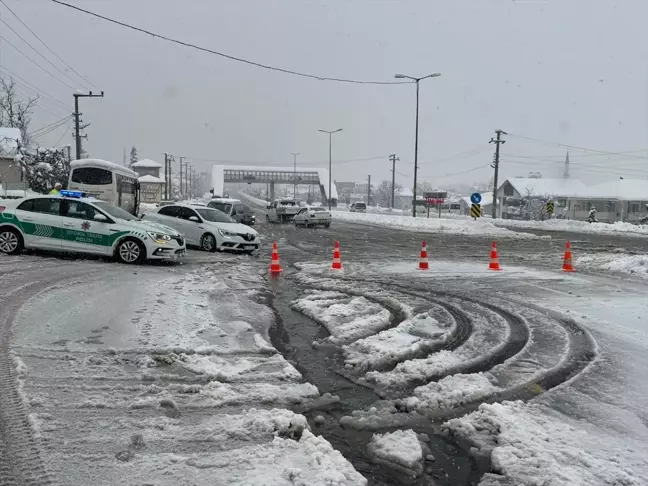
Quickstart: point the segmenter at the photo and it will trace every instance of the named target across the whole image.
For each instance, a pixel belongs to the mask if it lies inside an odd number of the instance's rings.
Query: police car
[[[139,263],[147,259],[174,259],[185,256],[186,248],[184,237],[171,228],[160,224],[137,220],[133,215],[109,203],[85,197],[83,193],[78,191],[60,191],[60,195],[39,196],[0,202],[0,253],[17,254],[26,248],[97,254],[115,257],[118,261],[129,264]]]

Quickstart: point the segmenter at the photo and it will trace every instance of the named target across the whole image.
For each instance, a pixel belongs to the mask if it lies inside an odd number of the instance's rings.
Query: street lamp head
[[[437,77],[441,76],[441,73],[434,73],[430,75],[428,76],[430,77]]]
[[[343,130],[344,129],[340,128],[335,130],[331,133],[334,133],[339,132]]]
[[[407,78],[409,77],[403,74],[395,74],[394,78],[398,79],[402,79]]]

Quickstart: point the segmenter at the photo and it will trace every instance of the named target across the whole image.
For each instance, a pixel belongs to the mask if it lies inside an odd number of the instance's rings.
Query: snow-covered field
[[[338,220],[405,230],[426,232],[481,236],[487,237],[500,238],[532,239],[538,237],[534,235],[521,232],[516,232],[494,225],[491,221],[483,220],[474,221],[468,218],[464,219],[445,219],[420,217],[414,218],[409,216],[386,214],[356,213],[337,211],[333,211],[332,215],[334,219]]]
[[[609,224],[607,223],[591,223],[580,221],[561,219],[553,219],[545,221],[531,221],[502,219],[498,219],[491,222],[500,227],[527,229],[547,231],[554,231],[591,234],[624,235],[635,236],[648,236],[648,225],[637,225],[629,223],[619,222]]]
[[[583,267],[598,270],[605,270],[613,272],[624,273],[634,275],[648,279],[648,255],[633,255],[613,253],[598,253],[592,254],[581,255],[576,258],[575,263],[578,267]]]
[[[231,485],[366,485],[366,480],[324,439],[312,434],[304,417],[287,409],[295,404],[306,410],[320,401],[334,402],[336,397],[321,397],[316,387],[304,381],[299,372],[269,344],[268,331],[275,317],[262,300],[266,282],[249,263],[216,255],[217,261],[190,272],[177,267],[129,267],[85,262],[68,266],[73,272],[96,271],[91,277],[66,278],[66,267],[54,269],[59,285],[29,300],[16,317],[14,353],[21,389],[33,429],[42,443],[41,457],[49,473],[62,485],[158,484]]]

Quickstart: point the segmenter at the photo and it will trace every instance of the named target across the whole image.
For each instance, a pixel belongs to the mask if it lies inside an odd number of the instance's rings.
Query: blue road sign
[[[481,202],[482,198],[480,193],[473,193],[470,197],[472,203],[474,204],[478,204]]]

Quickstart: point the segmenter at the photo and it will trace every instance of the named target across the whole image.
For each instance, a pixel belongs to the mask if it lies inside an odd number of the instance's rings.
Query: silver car
[[[330,227],[332,218],[331,213],[322,207],[307,207],[301,209],[294,217],[294,224],[297,226],[302,225],[306,227],[321,225],[327,228]]]

